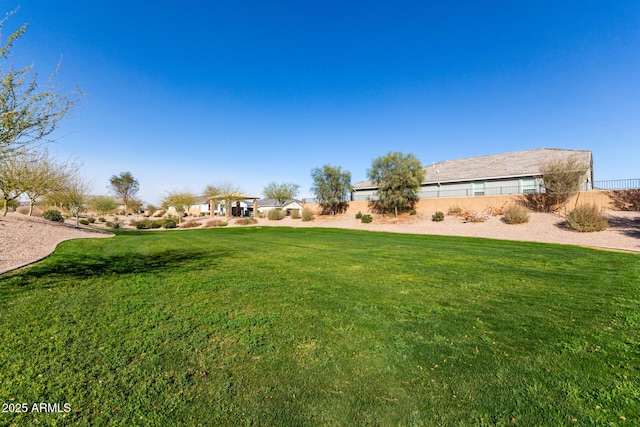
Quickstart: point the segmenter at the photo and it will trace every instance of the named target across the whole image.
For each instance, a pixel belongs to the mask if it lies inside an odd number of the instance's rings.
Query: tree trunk
[[[28,216],[32,216],[33,211],[33,207],[35,200],[36,199],[30,199],[29,202],[29,209]]]

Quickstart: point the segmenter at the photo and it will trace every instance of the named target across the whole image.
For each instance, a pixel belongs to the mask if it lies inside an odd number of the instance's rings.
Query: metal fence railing
[[[614,180],[594,181],[594,189],[603,190],[621,190],[640,189],[640,178],[635,179],[624,179]]]

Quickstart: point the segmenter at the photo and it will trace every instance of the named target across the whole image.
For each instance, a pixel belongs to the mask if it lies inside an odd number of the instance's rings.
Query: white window
[[[522,181],[522,190],[523,194],[534,194],[535,192],[535,179],[533,178],[523,178]]]
[[[485,184],[484,182],[480,182],[478,183],[473,183],[473,195],[476,196],[485,195]]]

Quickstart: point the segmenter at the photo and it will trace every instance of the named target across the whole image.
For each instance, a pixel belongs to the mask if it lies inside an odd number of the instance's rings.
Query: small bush
[[[120,228],[120,224],[117,220],[113,222],[109,222],[111,221],[105,223],[106,226],[112,229],[118,229]]]
[[[470,222],[475,223],[484,222],[488,219],[488,215],[484,212],[469,211],[465,211],[463,217],[466,222]]]
[[[363,214],[359,211],[355,216],[356,219],[361,219],[361,218]]]
[[[504,215],[505,208],[505,204],[504,203],[501,207],[489,206],[486,208],[484,212],[488,214],[493,216],[497,216]]]
[[[456,216],[460,216],[463,214],[463,210],[458,205],[454,205],[454,206],[449,207],[447,214],[450,215]]]
[[[371,223],[372,221],[372,216],[369,214],[363,214],[360,219],[362,223]]]
[[[184,222],[180,225],[180,228],[191,228],[200,227],[201,225],[202,224],[198,221],[192,220]]]
[[[62,215],[59,210],[54,209],[53,209],[46,211],[43,215],[44,219],[51,221],[58,222],[64,222],[64,219]]]
[[[244,218],[237,219],[235,222],[236,224],[245,225],[255,224],[259,221],[257,219],[249,217],[242,217]]]
[[[85,219],[82,219],[77,222],[80,224],[85,225],[89,225],[90,223],[89,221]]]
[[[505,208],[503,213],[504,217],[504,221],[508,224],[521,224],[529,222],[529,213],[527,209],[523,206],[518,204],[510,204]]]
[[[545,193],[536,193],[532,194],[525,194],[520,197],[518,201],[521,205],[530,210],[536,212],[544,212],[548,213],[557,211],[559,208],[559,206],[556,199]]]
[[[412,216],[416,215],[417,213],[418,212],[414,209],[412,210],[408,213]]]
[[[306,222],[310,221],[314,219],[314,212],[311,208],[307,207],[303,207],[302,212],[302,221]]]
[[[568,227],[574,230],[582,232],[593,232],[605,230],[608,226],[608,221],[606,217],[595,203],[590,204],[585,204],[577,206],[574,210],[570,212],[567,218],[567,223]]]
[[[103,223],[107,221],[106,220],[104,217],[100,217],[99,216],[98,221]]]
[[[293,219],[300,219],[300,213],[298,209],[292,209],[290,215],[292,220]]]
[[[267,214],[267,218],[270,220],[281,220],[285,217],[285,213],[283,210],[279,209],[270,209]]]
[[[177,227],[177,223],[174,219],[170,218],[167,218],[162,221],[162,227],[164,227],[166,229],[170,229],[175,228]]]
[[[220,220],[210,220],[205,223],[205,227],[223,227],[228,225],[228,223],[224,221]]]
[[[87,221],[92,224],[95,223],[95,218],[93,217],[89,217],[88,216]]]
[[[154,217],[159,218],[163,217],[166,213],[166,210],[161,210],[157,212],[154,215]]]
[[[138,229],[156,229],[161,227],[163,222],[159,221],[154,221],[146,219],[143,220],[137,221],[133,221],[129,224],[133,226],[134,226]]]
[[[432,215],[432,221],[437,222],[443,221],[444,219],[444,213],[440,211],[437,211],[436,213]]]

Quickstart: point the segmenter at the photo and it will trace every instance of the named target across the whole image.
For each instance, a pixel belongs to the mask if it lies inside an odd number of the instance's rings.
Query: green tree
[[[372,167],[368,172],[368,177],[377,187],[377,200],[371,201],[374,209],[388,212],[393,211],[397,218],[398,212],[413,208],[418,199],[418,192],[425,175],[424,170],[419,160],[412,154],[405,155],[400,152],[390,152],[373,160]]]
[[[286,201],[295,197],[298,193],[300,187],[298,184],[290,183],[281,183],[271,182],[264,188],[263,193],[266,198],[273,199],[277,201],[280,205],[282,207]]]
[[[110,187],[114,194],[122,199],[126,210],[129,210],[130,200],[135,198],[139,190],[139,183],[130,172],[123,172],[118,175],[113,175],[110,179]]]
[[[587,177],[587,173],[590,166],[573,157],[563,160],[555,159],[544,164],[541,168],[543,183],[546,193],[557,206],[563,205],[566,215],[566,203],[581,190],[582,185]]]
[[[350,198],[349,194],[351,190],[351,173],[347,171],[342,171],[340,167],[333,167],[329,165],[325,165],[321,168],[316,168],[312,170],[311,175],[313,182],[311,190],[315,195],[318,203],[322,208],[322,214],[329,213],[333,215],[344,212],[348,206],[348,202]]]
[[[12,58],[12,51],[13,45],[25,32],[28,24],[23,24],[19,29],[11,34],[0,48],[0,105],[0,166],[10,157],[20,150],[44,141],[56,128],[58,123],[69,113],[82,97],[82,93],[78,88],[73,92],[60,94],[56,90],[52,81],[59,68],[55,70],[46,82],[42,86],[38,82],[38,76],[31,65],[15,70]],[[7,14],[5,18],[0,21],[0,30],[4,27],[7,20],[15,11]]]
[[[169,192],[162,202],[163,209],[168,209],[170,206],[174,208],[178,214],[179,222],[181,222],[183,215],[187,212],[190,207],[196,204],[196,198],[194,194],[189,192]]]
[[[8,210],[10,203],[18,198],[23,192],[20,187],[19,176],[19,164],[17,156],[13,156],[5,159],[0,166],[0,197],[3,202],[3,216],[7,215]]]
[[[78,227],[79,215],[86,210],[90,185],[82,178],[76,174],[75,174],[67,179],[60,190],[56,192],[59,201],[65,208],[69,209],[70,213],[75,217],[76,223]]]
[[[106,196],[97,196],[92,199],[89,204],[91,209],[95,210],[97,214],[102,215],[106,215],[114,211],[118,206],[117,202],[114,198]]]
[[[47,194],[55,191],[61,189],[65,182],[77,171],[79,166],[68,162],[61,162],[51,158],[47,150],[41,152],[24,150],[14,158],[17,163],[17,178],[21,191],[29,198],[29,216],[31,216],[33,211],[33,207],[37,199]]]

